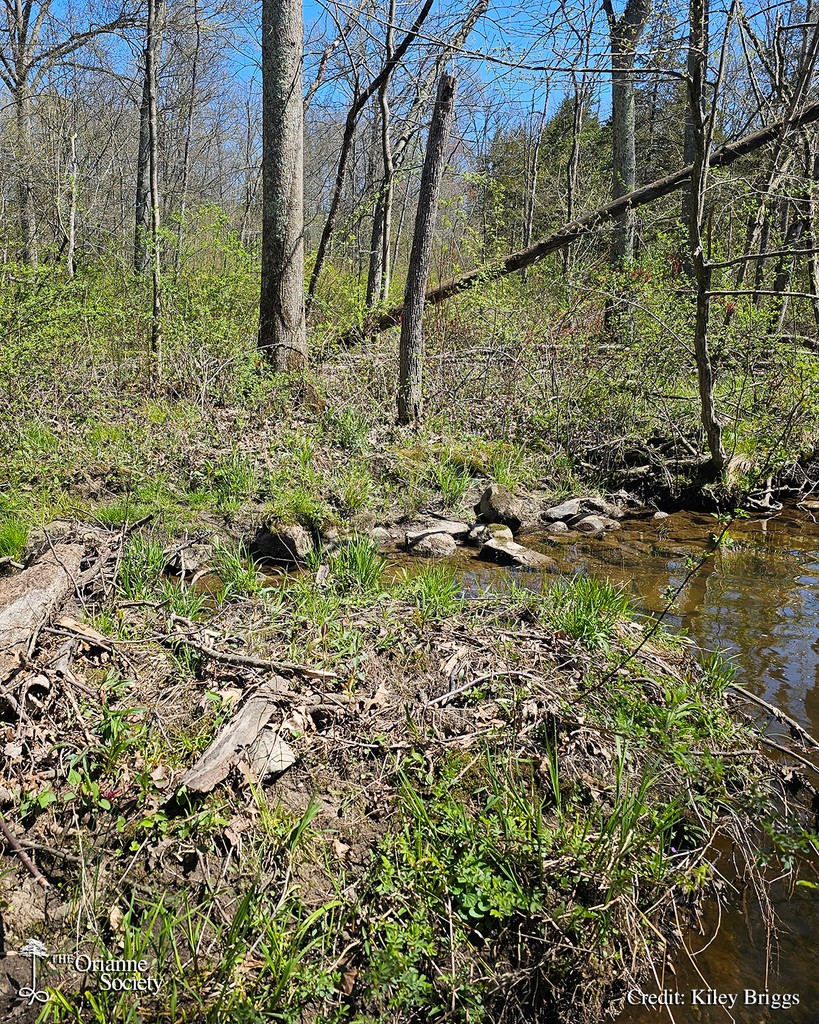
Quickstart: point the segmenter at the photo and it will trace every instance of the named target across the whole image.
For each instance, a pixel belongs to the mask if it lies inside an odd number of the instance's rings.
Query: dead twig
[[[183,643],[209,658],[227,664],[251,668],[283,674],[300,675],[310,678],[323,679],[337,679],[337,673],[312,668],[300,664],[259,658],[254,656],[231,653],[218,650],[195,639],[189,635],[174,633],[167,638],[168,644]],[[177,616],[172,616],[172,621],[176,620]]]
[[[819,751],[819,742],[794,719],[778,708],[735,683],[730,683],[727,688],[763,708],[779,721],[787,724],[796,735],[807,746]]]
[[[46,889],[50,888],[50,884],[40,872],[29,856],[23,848],[19,841],[9,829],[1,813],[0,816],[0,831],[13,852],[39,885]]]

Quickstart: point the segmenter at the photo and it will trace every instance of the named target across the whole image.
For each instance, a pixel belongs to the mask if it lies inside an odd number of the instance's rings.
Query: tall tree
[[[308,291],[308,302],[313,300],[325,262],[330,239],[335,229],[348,165],[356,129],[361,114],[373,96],[377,94],[383,83],[388,80],[394,68],[402,59],[412,43],[416,38],[433,5],[433,0],[424,0],[423,5],[411,27],[401,41],[389,54],[381,71],[361,90],[356,70],[354,88],[354,98],[345,119],[333,190],[328,213],[317,251]]]
[[[634,71],[637,45],[646,25],[651,7],[651,0],[628,0],[621,16],[617,18],[611,0],[603,0],[603,8],[608,19],[611,48],[612,110],[612,195],[615,200],[633,191],[636,186],[636,125]],[[634,255],[635,212],[629,207],[616,223],[614,242],[614,256],[624,262],[629,262]]]
[[[165,0],[148,0],[148,11],[145,54],[146,69],[145,74],[148,85],[149,192],[151,211],[150,229],[152,286],[151,348],[155,358],[157,375],[161,375],[162,359],[162,335],[161,262],[159,238],[160,230],[159,161],[157,91],[157,70]]]
[[[308,356],[304,309],[303,122],[303,98],[302,93],[304,29],[301,0],[262,0],[263,192],[262,254],[259,346],[279,372],[300,372],[306,367]]]
[[[457,80],[451,75],[443,74],[439,83],[422,172],[415,225],[405,291],[404,307],[400,338],[398,402],[398,422],[407,423],[420,419],[423,407],[422,392],[423,338],[422,326],[426,287],[429,271],[441,183],[446,159],[446,149],[451,129]]]
[[[20,256],[24,263],[35,267],[38,261],[37,234],[34,198],[35,185],[34,180],[35,150],[32,137],[34,100],[45,78],[52,69],[98,36],[115,31],[135,22],[135,14],[124,7],[106,21],[90,23],[83,29],[67,34],[62,33],[62,20],[52,13],[52,0],[3,0],[4,18],[0,25],[0,81],[10,93],[15,114],[18,212],[21,239]]]
[[[710,456],[707,468],[716,476],[721,475],[726,465],[726,457],[722,440],[722,427],[716,413],[714,393],[714,371],[709,344],[712,267],[705,249],[706,191],[717,99],[716,89],[709,116],[706,95],[707,89],[709,0],[690,0],[690,28],[687,83],[690,126],[690,144],[693,156],[688,217],[688,235],[696,298],[694,345],[702,421]],[[727,43],[733,11],[733,5],[725,37]],[[720,78],[724,66],[721,61]]]

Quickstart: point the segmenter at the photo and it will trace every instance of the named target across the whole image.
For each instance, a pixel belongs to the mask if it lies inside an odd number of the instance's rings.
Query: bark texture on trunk
[[[38,264],[38,253],[36,241],[36,221],[34,209],[34,150],[32,142],[32,125],[31,94],[26,86],[21,85],[14,95],[17,135],[18,189],[19,221],[21,240],[20,252],[22,261],[25,265],[36,268]]]
[[[139,274],[146,274],[149,263],[149,245],[151,225],[150,210],[150,146],[149,105],[150,89],[148,75],[147,42],[144,60],[144,71],[142,95],[139,114],[139,133],[136,175],[134,247],[134,273]]]
[[[703,238],[706,215],[705,197],[710,155],[706,93],[708,21],[708,0],[691,0],[690,9],[691,32],[689,49],[688,104],[690,114],[694,160],[692,166],[688,230],[690,251],[696,290],[696,310],[694,344],[702,422],[710,455],[709,467],[715,475],[722,475],[726,462],[722,441],[722,428],[716,414],[714,394],[714,371],[709,349],[710,297],[712,270],[705,253]]]
[[[259,346],[278,372],[302,372],[308,359],[304,304],[303,128],[303,21],[301,0],[263,0],[262,18],[263,118],[263,216]]]
[[[441,185],[452,121],[457,80],[451,75],[443,74],[439,83],[420,183],[418,204],[405,292],[404,313],[401,329],[399,358],[398,415],[399,423],[417,422],[422,413],[423,313]]]
[[[161,44],[161,36],[164,13],[164,0],[148,0],[148,19],[146,53],[146,80],[148,84],[149,187],[151,212],[150,230],[152,285],[151,349],[154,356],[156,375],[161,377],[163,340],[162,333],[161,264],[159,238],[160,228],[159,157],[157,90],[157,69]]]
[[[612,59],[612,196],[616,200],[634,191],[636,184],[636,130],[634,68],[637,44],[645,28],[651,5],[650,0],[629,0],[619,20],[615,15],[611,0],[604,0],[603,5],[609,24]],[[632,206],[627,206],[616,222],[613,253],[617,260],[626,263],[633,259],[636,218]]]

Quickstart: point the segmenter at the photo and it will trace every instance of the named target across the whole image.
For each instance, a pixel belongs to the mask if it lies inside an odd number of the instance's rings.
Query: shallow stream
[[[740,520],[730,527],[728,538],[696,571],[663,621],[670,627],[685,630],[703,651],[718,651],[735,661],[737,683],[793,716],[815,736],[819,736],[819,509],[809,512],[794,508],[770,519]],[[736,1021],[740,1024],[782,1021],[798,1024],[819,1021],[819,892],[801,887],[789,893],[775,884],[772,894],[779,932],[771,949],[754,898],[736,899],[720,921],[714,906],[703,922],[703,934],[685,936],[692,955],[678,954],[663,977],[643,988],[647,1000],[666,990],[678,1005],[627,1005],[619,1024],[650,1024]],[[666,589],[678,587],[709,546],[720,525],[711,515],[679,512],[659,521],[649,515],[624,521],[621,529],[603,537],[581,538],[559,543],[531,534],[520,540],[555,557],[564,573],[583,572],[608,578],[631,591],[636,608],[655,615],[667,607]],[[474,559],[463,550],[455,558],[469,590],[505,571]],[[534,582],[539,578],[525,573],[520,579]]]
[[[786,712],[819,736],[819,521],[819,514],[792,509],[772,519],[740,521],[730,528],[730,545],[722,545],[695,573],[666,622],[686,631],[703,650],[725,652],[735,660],[738,683]],[[772,894],[779,922],[777,944],[766,954],[766,931],[750,898],[747,909],[737,905],[717,922],[715,911],[705,923],[706,934],[686,937],[690,948],[704,950],[693,958],[682,953],[659,983],[644,986],[647,997],[666,990],[686,1001],[667,1009],[660,1005],[628,1006],[618,1020],[644,1024],[674,1020],[679,1024],[706,1021],[758,1024],[764,1021],[787,1021],[800,1024],[819,1020],[819,962],[816,951],[819,934],[819,893],[800,887],[790,896],[780,887]],[[625,584],[640,608],[655,614],[664,608],[666,587],[678,585],[689,571],[689,558],[699,559],[719,525],[712,516],[679,512],[663,520],[633,520],[611,535],[547,548],[565,571],[586,571]],[[745,1006],[745,988],[760,994]],[[734,1008],[729,1007],[733,993],[738,994]],[[708,944],[717,923],[717,937]]]

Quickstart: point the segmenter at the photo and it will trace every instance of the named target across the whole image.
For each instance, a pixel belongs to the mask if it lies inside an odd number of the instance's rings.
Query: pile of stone
[[[377,526],[370,533],[372,539],[384,550],[400,544],[413,556],[439,559],[454,556],[461,545],[478,548],[478,558],[500,565],[544,571],[558,571],[555,559],[518,542],[518,534],[545,531],[550,541],[570,540],[579,534],[600,535],[619,527],[618,517],[622,514],[617,507],[598,498],[575,498],[547,508],[534,518],[530,508],[525,513],[523,504],[507,489],[497,484],[490,484],[474,507],[476,521],[471,523],[440,518],[429,518],[400,533]],[[302,562],[314,545],[313,536],[302,526],[277,524],[263,527],[256,536],[253,553],[259,558],[278,564]]]

